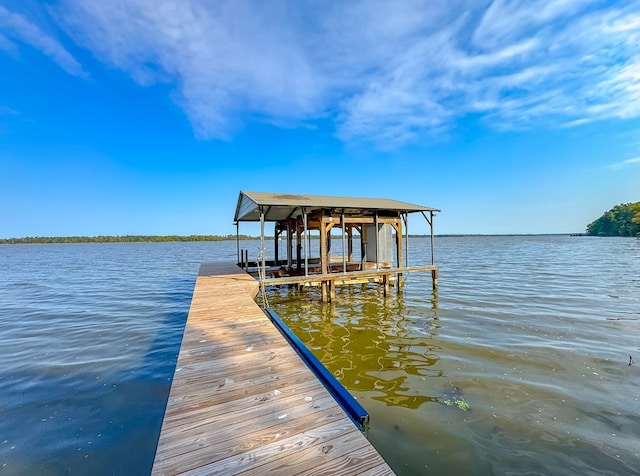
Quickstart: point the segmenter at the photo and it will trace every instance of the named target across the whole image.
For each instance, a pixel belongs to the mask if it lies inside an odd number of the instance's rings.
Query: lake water
[[[544,236],[538,237],[445,237],[436,239],[436,261],[440,268],[439,291],[433,294],[429,273],[408,274],[402,293],[385,297],[373,286],[338,289],[336,301],[322,305],[317,291],[297,292],[282,288],[269,293],[269,303],[372,415],[369,438],[398,474],[640,474],[640,239]],[[235,260],[236,242],[211,242],[0,246],[0,474],[147,474],[150,470],[195,277],[201,261]],[[428,240],[414,239],[410,244],[412,265],[428,262]],[[254,256],[258,242],[242,243]],[[639,361],[629,366],[630,355]]]

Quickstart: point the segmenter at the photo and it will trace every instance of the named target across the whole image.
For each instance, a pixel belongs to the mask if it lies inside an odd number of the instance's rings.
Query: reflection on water
[[[438,324],[434,298],[430,315],[411,313],[401,293],[393,299],[383,299],[379,293],[366,292],[367,286],[359,286],[339,289],[336,300],[332,304],[321,303],[314,291],[288,294],[275,291],[273,297],[279,310],[288,316],[287,322],[290,327],[343,384],[353,391],[373,391],[371,398],[393,405],[416,408],[426,401],[438,401],[437,396],[426,395],[418,382],[426,382],[426,377],[441,376],[441,371],[436,368],[438,345],[433,338],[437,334]]]
[[[274,290],[269,300],[276,311],[329,369],[371,414],[370,439],[398,474],[640,474],[640,365],[628,365],[629,354],[640,353],[640,240],[579,239],[567,237],[470,237],[439,239],[440,289],[436,295],[431,290],[430,275],[408,275],[404,292],[384,298],[374,285],[338,289],[336,301],[324,305],[316,291]]]

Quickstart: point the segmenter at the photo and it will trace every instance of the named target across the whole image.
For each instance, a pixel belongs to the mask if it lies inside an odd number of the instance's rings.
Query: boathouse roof
[[[265,221],[278,221],[296,217],[301,214],[303,209],[308,212],[319,209],[334,209],[338,213],[365,215],[371,215],[378,211],[396,211],[408,213],[429,211],[438,212],[438,209],[384,198],[372,198],[293,194],[241,191],[239,196],[234,218],[234,222],[247,221],[260,221],[260,207],[262,207]]]

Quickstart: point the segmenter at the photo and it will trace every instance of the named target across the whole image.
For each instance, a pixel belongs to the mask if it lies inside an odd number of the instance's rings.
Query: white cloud
[[[612,3],[596,0],[393,0],[327,1],[191,0],[60,0],[50,10],[68,35],[108,65],[123,70],[143,86],[164,82],[174,87],[174,99],[186,113],[200,138],[228,138],[249,119],[288,124],[304,124],[319,118],[333,118],[338,135],[345,140],[365,140],[393,146],[448,131],[469,114],[481,117],[489,126],[499,130],[562,126],[569,127],[604,119],[640,118],[640,4],[628,0]],[[40,38],[38,45],[60,64],[65,64],[65,50],[46,44],[45,35],[30,34],[25,19],[14,18],[13,31],[20,31],[23,38]]]
[[[141,0],[115,1],[105,2],[65,2],[66,8],[58,13],[77,40],[107,62],[127,72],[142,85],[168,81],[176,85],[176,101],[184,108],[199,135],[206,137],[224,137],[229,134],[235,117],[244,110],[279,118],[288,117],[300,120],[312,117],[322,109],[324,86],[304,50],[301,19],[295,19],[295,12],[288,12],[289,5],[264,2],[253,3],[240,1],[212,3],[207,7],[201,2]]]
[[[488,125],[496,129],[519,129],[573,125],[610,118],[626,119],[640,116],[638,69],[640,62],[640,25],[632,8],[606,10],[586,8],[590,2],[513,2],[495,1],[483,14],[470,8],[461,25],[451,22],[442,26],[439,31],[443,38],[424,36],[430,47],[418,55],[410,47],[399,54],[399,61],[382,72],[386,77],[384,94],[367,88],[348,109],[342,137],[356,136],[376,137],[379,132],[402,129],[414,136],[428,131],[433,122],[421,130],[415,130],[413,116],[409,115],[410,121],[399,122],[397,117],[372,116],[377,109],[387,111],[388,97],[408,97],[414,107],[409,107],[405,99],[403,109],[429,114],[440,128],[453,127],[455,121],[471,113],[479,112]],[[362,133],[361,122],[372,125]],[[413,72],[411,76],[404,75],[408,64]],[[398,141],[404,141],[407,134],[397,134]],[[482,14],[475,29],[473,19]],[[369,105],[364,111],[359,105],[363,103]],[[404,81],[397,81],[399,74]]]
[[[5,8],[0,5],[0,31],[4,32],[0,36],[0,49],[7,51],[13,52],[17,49],[15,43],[10,40],[10,38],[23,42],[40,51],[49,57],[63,69],[67,72],[74,75],[83,76],[84,74],[82,67],[68,51],[53,37],[44,33],[39,27],[24,16],[20,14],[14,13]]]
[[[608,165],[606,168],[619,168],[634,164],[640,164],[640,157],[636,157],[627,160]]]
[[[590,4],[597,4],[598,0],[493,0],[482,16],[482,20],[473,33],[474,43],[483,47],[490,47],[516,41],[526,35],[534,31],[540,32],[546,28],[553,27],[555,21],[560,20],[563,24],[566,20],[582,10]]]

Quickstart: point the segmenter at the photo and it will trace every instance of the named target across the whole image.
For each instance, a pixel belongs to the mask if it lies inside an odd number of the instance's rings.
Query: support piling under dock
[[[203,263],[197,279],[157,449],[152,475],[199,474],[348,474],[387,475],[393,473],[387,464],[253,300],[258,290],[258,282],[233,263]]]

